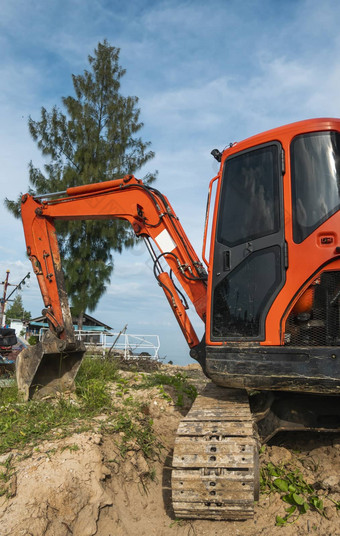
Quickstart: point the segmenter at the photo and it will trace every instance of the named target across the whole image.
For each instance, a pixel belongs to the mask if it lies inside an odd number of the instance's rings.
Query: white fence
[[[158,335],[147,335],[129,334],[125,332],[116,333],[107,331],[103,332],[99,331],[81,330],[75,330],[76,338],[83,341],[87,347],[95,347],[102,350],[104,356],[107,350],[109,350],[113,353],[116,351],[127,359],[140,356],[147,355],[151,358],[158,361],[159,359],[160,340]],[[42,328],[39,333],[39,340],[41,340],[44,331],[46,331],[46,328]]]

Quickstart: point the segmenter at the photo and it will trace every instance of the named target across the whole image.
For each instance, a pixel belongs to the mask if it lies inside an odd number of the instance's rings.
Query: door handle
[[[231,255],[229,250],[225,250],[223,253],[223,271],[228,271],[230,270],[231,262]]]

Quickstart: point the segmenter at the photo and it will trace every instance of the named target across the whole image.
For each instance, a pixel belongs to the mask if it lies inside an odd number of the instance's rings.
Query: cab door
[[[270,306],[284,283],[286,262],[283,217],[283,188],[282,181],[284,156],[281,144],[275,141],[233,155],[226,159],[224,166],[221,185],[214,247],[214,260],[212,278],[212,287],[210,341],[265,340],[265,319]]]

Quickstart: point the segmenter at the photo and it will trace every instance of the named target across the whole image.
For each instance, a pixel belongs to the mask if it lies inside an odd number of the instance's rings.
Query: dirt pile
[[[119,445],[119,434],[100,434],[101,415],[93,423],[93,431],[75,434],[68,438],[42,442],[38,447],[1,456],[0,461],[6,492],[0,499],[0,536],[133,536],[137,534],[141,536],[220,536],[228,534],[247,536],[264,535],[298,535],[315,534],[322,536],[340,536],[340,515],[331,499],[340,501],[340,436],[289,436],[278,438],[275,444],[267,447],[261,456],[262,466],[287,464],[302,472],[304,479],[315,487],[315,493],[323,498],[325,507],[323,515],[311,509],[293,524],[287,524],[284,528],[275,526],[276,515],[284,516],[287,505],[277,493],[262,494],[256,507],[254,520],[243,522],[180,521],[174,518],[171,506],[170,479],[171,456],[176,430],[183,413],[188,410],[187,400],[181,408],[176,407],[171,398],[155,387],[149,390],[137,391],[139,399],[143,400],[146,414],[152,419],[155,433],[163,445],[162,452],[152,460],[146,460],[136,445],[131,444],[123,458]],[[199,385],[199,377],[194,379]]]
[[[36,536],[45,534],[56,535],[77,534],[85,536],[96,534],[96,526],[100,510],[104,507],[112,504],[112,500],[103,487],[102,482],[109,472],[102,460],[102,454],[95,436],[78,435],[65,440],[45,443],[28,458],[20,460],[20,456],[12,458],[12,463],[16,467],[15,474],[10,481],[10,498],[3,497],[1,507],[1,525],[0,532],[3,536],[8,535],[29,535]]]

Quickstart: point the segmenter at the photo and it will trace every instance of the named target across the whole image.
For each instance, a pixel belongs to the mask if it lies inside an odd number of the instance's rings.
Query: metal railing
[[[102,351],[103,356],[109,351],[113,354],[118,353],[126,359],[146,356],[158,361],[159,359],[160,340],[158,335],[149,335],[129,334],[123,331],[119,333],[108,331],[75,330],[76,339],[83,341],[86,347],[90,348],[93,347]],[[43,333],[48,330],[42,327],[39,331],[39,340],[41,340]]]

